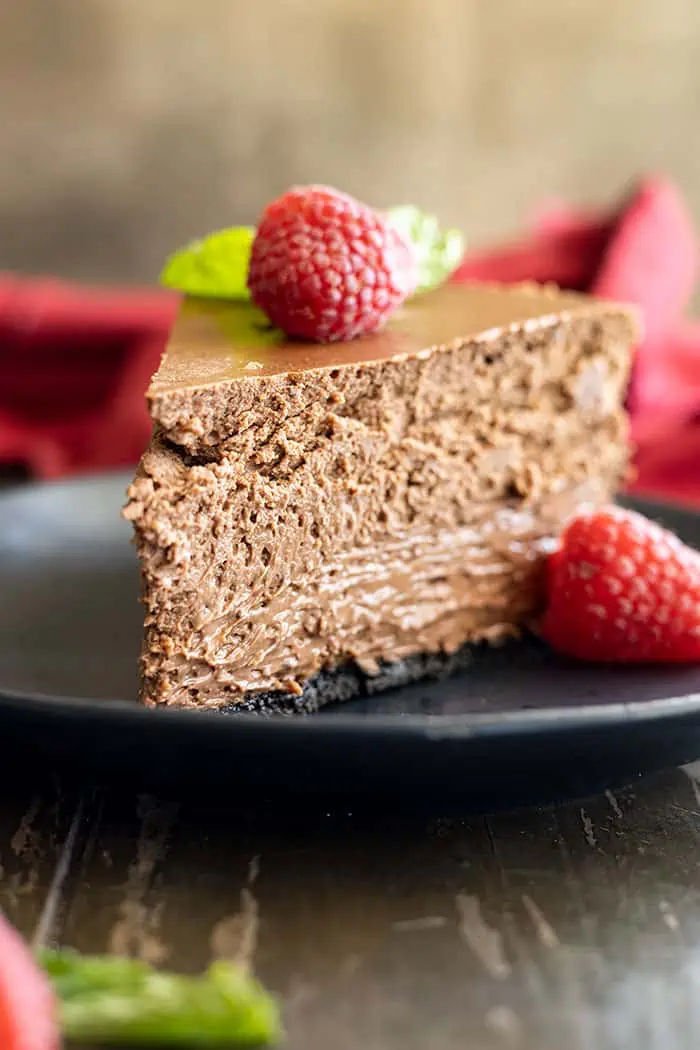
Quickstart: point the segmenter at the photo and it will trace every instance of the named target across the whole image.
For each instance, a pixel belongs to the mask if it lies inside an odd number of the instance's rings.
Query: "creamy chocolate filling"
[[[267,565],[270,573],[280,573],[280,585],[267,599],[264,574],[253,588],[233,594],[226,614],[205,621],[183,639],[180,649],[166,663],[170,703],[219,706],[251,692],[283,691],[300,692],[302,683],[318,671],[353,661],[368,675],[376,674],[381,664],[423,653],[454,653],[465,641],[496,640],[516,633],[514,627],[539,611],[542,558],[568,516],[585,503],[602,499],[601,486],[591,482],[551,496],[534,506],[482,506],[471,524],[452,530],[409,529],[381,544],[344,551],[314,574],[286,579],[276,558]]]

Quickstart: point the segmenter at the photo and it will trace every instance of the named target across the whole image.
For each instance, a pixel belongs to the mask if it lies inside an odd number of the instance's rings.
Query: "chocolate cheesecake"
[[[624,307],[533,285],[513,287],[448,285],[408,301],[380,332],[347,342],[324,345],[286,340],[248,303],[185,299],[159,370],[147,394],[155,432],[129,491],[125,515],[133,522],[141,565],[145,626],[142,660],[143,701],[151,705],[209,708],[305,710],[467,663],[476,643],[495,643],[518,633],[540,611],[542,563],[566,520],[585,505],[610,501],[628,466],[628,435],[623,403],[633,345],[639,336],[635,314]]]

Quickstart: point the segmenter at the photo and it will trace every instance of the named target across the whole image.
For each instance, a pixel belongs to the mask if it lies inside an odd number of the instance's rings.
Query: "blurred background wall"
[[[335,184],[377,205],[413,201],[464,227],[472,244],[512,233],[542,196],[567,195],[584,202],[611,201],[641,169],[665,169],[679,180],[700,219],[700,0],[0,0],[0,267],[94,280],[153,281],[166,253],[187,239],[223,224],[254,220],[264,202],[294,182],[319,181]]]

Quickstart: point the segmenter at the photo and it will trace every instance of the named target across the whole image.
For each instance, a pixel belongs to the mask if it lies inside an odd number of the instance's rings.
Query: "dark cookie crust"
[[[455,654],[420,654],[395,662],[384,664],[377,675],[369,675],[353,662],[331,671],[322,671],[307,682],[301,695],[279,692],[263,692],[248,696],[240,703],[228,705],[219,709],[223,714],[247,713],[289,715],[313,713],[326,706],[377,693],[423,680],[440,679],[468,666],[473,660],[475,653],[481,646],[466,642]]]

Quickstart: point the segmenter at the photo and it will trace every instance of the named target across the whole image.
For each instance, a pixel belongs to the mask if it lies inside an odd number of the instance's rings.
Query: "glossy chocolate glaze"
[[[497,337],[512,328],[546,326],[570,316],[619,312],[619,307],[574,294],[561,294],[557,290],[535,285],[523,285],[508,289],[493,285],[447,285],[404,304],[381,331],[348,342],[325,345],[290,340],[269,325],[262,314],[250,304],[211,300],[189,299],[184,302],[160,367],[151,384],[148,396],[155,397],[185,389],[195,389],[231,381],[417,357],[469,338]]]

